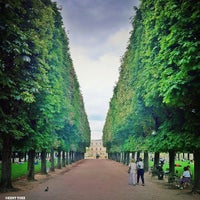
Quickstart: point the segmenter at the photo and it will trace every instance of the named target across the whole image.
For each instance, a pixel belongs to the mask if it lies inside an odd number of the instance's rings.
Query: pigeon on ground
[[[45,190],[46,193],[49,189],[48,185]]]

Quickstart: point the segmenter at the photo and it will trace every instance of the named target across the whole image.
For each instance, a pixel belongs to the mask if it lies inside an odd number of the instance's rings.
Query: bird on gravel
[[[49,189],[48,185],[44,191],[47,192]]]

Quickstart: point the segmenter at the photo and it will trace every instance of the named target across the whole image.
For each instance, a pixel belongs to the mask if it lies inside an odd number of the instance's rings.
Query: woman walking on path
[[[136,185],[136,179],[137,167],[135,162],[134,159],[132,159],[129,165],[130,170],[129,181],[129,185]]]
[[[139,158],[139,162],[137,162],[137,170],[138,168],[137,173],[137,184],[139,184],[139,180],[141,176],[142,183],[142,186],[144,186],[144,165],[142,159],[143,158]]]

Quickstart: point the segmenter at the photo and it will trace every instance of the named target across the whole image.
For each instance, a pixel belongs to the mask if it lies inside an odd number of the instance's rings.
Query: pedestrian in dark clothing
[[[139,158],[139,161],[137,163],[137,184],[139,184],[139,180],[141,176],[142,184],[144,187],[144,165],[142,159],[143,158]]]

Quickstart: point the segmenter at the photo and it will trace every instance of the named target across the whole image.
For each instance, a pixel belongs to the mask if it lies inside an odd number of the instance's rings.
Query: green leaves
[[[77,150],[84,151],[85,145],[88,145],[90,141],[90,132],[88,120],[84,108],[83,101],[74,69],[68,46],[69,42],[63,26],[62,18],[59,10],[55,2],[36,0],[30,0],[26,3],[21,0],[16,1],[8,0],[4,3],[0,3],[0,32],[1,36],[0,45],[0,86],[1,90],[0,101],[1,133],[12,135],[15,140],[22,140],[26,150],[34,148],[35,150],[48,149],[52,146],[70,150],[70,143],[77,145]],[[54,143],[59,141],[59,145]]]
[[[33,94],[31,94],[28,92],[25,91],[21,93],[21,98],[24,102],[29,103],[33,103],[35,100],[35,96],[34,98]]]
[[[200,17],[200,2],[196,1],[181,1],[145,0],[141,4],[132,23],[133,29],[130,39],[130,43],[122,60],[120,75],[119,80],[114,90],[104,128],[104,143],[110,146],[115,145],[116,139],[121,139],[120,144],[123,144],[126,150],[135,150],[139,143],[140,150],[151,149],[154,151],[167,151],[170,149],[180,149],[189,150],[184,145],[182,132],[187,140],[185,143],[189,144],[196,133],[195,129],[199,129],[200,120],[199,111],[200,104],[196,100],[200,98],[199,93],[200,81],[199,32],[200,26],[198,22]],[[156,130],[157,134],[155,137],[151,135],[152,130]],[[134,143],[127,142],[130,135],[133,139]],[[192,116],[192,110],[195,110]]]

